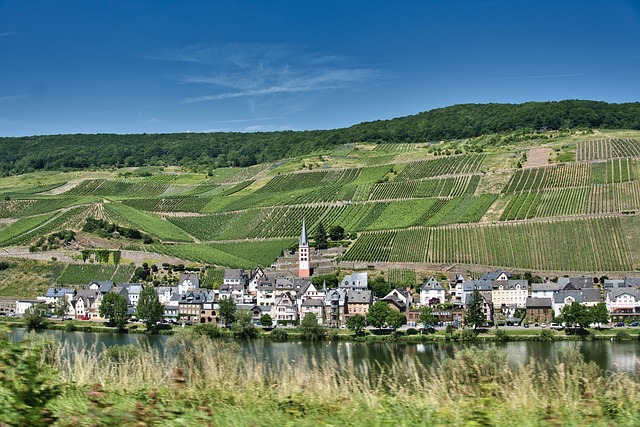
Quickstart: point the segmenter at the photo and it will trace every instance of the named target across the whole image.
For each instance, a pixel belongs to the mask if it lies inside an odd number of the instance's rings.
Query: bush
[[[460,337],[461,341],[467,341],[465,342],[475,341],[477,338],[477,334],[471,329],[464,329],[462,332]]]
[[[77,330],[77,328],[74,322],[69,322],[65,324],[64,329],[67,332],[72,332]]]
[[[107,348],[103,354],[103,357],[108,361],[119,364],[122,363],[128,363],[140,356],[142,352],[141,348],[131,345],[114,345]]]
[[[414,328],[408,328],[406,331],[406,335],[416,335],[418,334],[418,330]]]
[[[540,333],[538,337],[539,342],[540,341],[553,341],[555,338],[555,332],[549,329],[543,329]]]
[[[629,340],[631,339],[631,335],[627,331],[623,330],[620,330],[616,332],[616,340],[622,341],[623,340]]]
[[[495,334],[496,340],[500,342],[505,342],[509,341],[510,338],[508,334],[505,330],[501,329],[497,329]]]
[[[271,338],[277,341],[287,341],[288,339],[288,332],[285,330],[281,328],[277,328],[273,330],[272,330],[270,334]]]
[[[217,325],[210,323],[201,323],[193,327],[193,331],[201,335],[207,336],[211,338],[216,338],[220,337],[221,333]]]

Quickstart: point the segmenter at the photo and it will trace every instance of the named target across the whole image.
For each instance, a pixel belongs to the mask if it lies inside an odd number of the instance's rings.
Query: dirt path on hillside
[[[82,264],[82,259],[73,259],[80,254],[78,250],[65,251],[61,250],[53,251],[29,252],[29,247],[7,247],[0,249],[0,257],[28,259],[43,261],[50,261],[55,258],[60,262]],[[166,263],[177,265],[178,264],[193,264],[192,262],[174,257],[152,252],[135,251],[121,250],[121,257],[122,263],[134,262],[136,265],[140,265],[144,262],[157,263],[157,264]]]
[[[546,166],[549,164],[549,157],[551,153],[551,148],[547,147],[537,147],[529,150],[527,154],[527,161],[524,167],[527,168]]]

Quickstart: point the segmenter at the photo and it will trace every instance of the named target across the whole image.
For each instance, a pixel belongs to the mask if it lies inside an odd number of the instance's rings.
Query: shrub
[[[142,354],[141,348],[131,345],[114,345],[107,348],[103,354],[103,357],[108,361],[115,363],[128,363],[138,357]]]
[[[477,338],[477,334],[471,329],[464,329],[461,334],[460,337],[461,341],[468,341],[466,342],[475,341]]]
[[[538,340],[543,341],[553,341],[555,338],[555,332],[549,329],[543,329],[540,333],[538,337]]]
[[[406,335],[417,335],[418,333],[417,329],[413,328],[408,328],[406,331]]]
[[[501,329],[497,329],[495,334],[496,340],[500,342],[505,342],[509,341],[510,338],[508,334],[505,330]]]
[[[273,330],[272,330],[270,334],[270,335],[274,340],[279,341],[287,341],[288,339],[288,332],[285,330],[281,328],[277,328]]]
[[[193,327],[193,331],[201,335],[207,336],[211,338],[216,338],[220,337],[221,333],[217,325],[210,323],[201,323]]]
[[[627,331],[623,330],[620,330],[616,332],[616,340],[621,340],[619,341],[625,340],[629,340],[631,339],[631,335]]]

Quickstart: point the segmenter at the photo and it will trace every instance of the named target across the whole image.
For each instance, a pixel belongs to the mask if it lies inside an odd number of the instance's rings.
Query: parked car
[[[546,328],[547,327],[546,323],[541,323],[541,328]]]
[[[524,328],[529,328],[530,327],[529,323],[525,323],[524,326]]]
[[[613,326],[618,327],[624,327],[625,325],[625,323],[623,322],[618,322]]]
[[[632,327],[638,327],[640,326],[640,322],[636,321],[633,322],[629,325]]]
[[[562,330],[564,329],[564,326],[562,324],[558,323],[551,323],[549,327],[551,328],[549,329]]]

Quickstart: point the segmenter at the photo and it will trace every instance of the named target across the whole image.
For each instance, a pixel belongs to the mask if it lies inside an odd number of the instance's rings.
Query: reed
[[[553,367],[531,361],[518,367],[509,366],[505,352],[495,348],[481,350],[472,346],[459,350],[453,357],[435,366],[425,366],[410,360],[398,360],[388,368],[346,359],[339,362],[313,360],[272,364],[259,362],[256,358],[241,356],[238,345],[216,340],[185,330],[171,337],[163,354],[154,349],[125,346],[107,349],[103,347],[73,347],[31,338],[23,346],[39,349],[40,365],[54,368],[61,391],[60,395],[46,403],[54,426],[91,425],[117,426],[138,425],[299,425],[303,426],[328,425],[422,425],[551,426],[555,425],[636,426],[640,419],[640,377],[603,371],[594,364],[585,362],[577,349],[567,349],[562,352],[559,364]],[[0,398],[5,394],[7,377],[3,376],[0,386]]]

